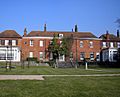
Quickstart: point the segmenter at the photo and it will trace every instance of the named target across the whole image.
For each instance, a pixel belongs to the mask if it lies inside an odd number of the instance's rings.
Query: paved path
[[[103,76],[120,76],[120,74],[91,74],[89,75],[0,75],[0,80],[44,80],[44,77],[68,77],[66,76],[70,77],[68,76],[73,77],[82,77],[82,76],[86,77],[95,76],[100,76],[98,77]]]
[[[44,80],[43,76],[39,75],[0,75],[0,80]]]

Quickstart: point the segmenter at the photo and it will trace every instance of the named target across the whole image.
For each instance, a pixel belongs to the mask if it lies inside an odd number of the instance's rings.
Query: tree
[[[67,38],[64,37],[60,40],[62,40],[62,43],[59,43],[58,39],[59,37],[58,38],[55,34],[54,36],[51,43],[48,47],[48,52],[53,55],[54,67],[56,68],[58,66],[58,62],[59,56],[65,55],[65,57],[70,55],[71,48],[72,44],[71,46],[73,39],[71,37],[67,37]]]
[[[58,40],[56,36],[54,36],[52,40],[52,41],[48,47],[48,51],[51,55],[52,53],[55,69],[57,66],[57,60],[59,57],[59,47]]]

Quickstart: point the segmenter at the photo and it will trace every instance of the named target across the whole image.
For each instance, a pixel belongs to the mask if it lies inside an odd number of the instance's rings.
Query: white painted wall
[[[7,59],[8,54],[14,53],[13,54],[13,59],[11,61],[14,62],[20,62],[20,57],[21,59],[20,55],[21,57],[20,53],[21,53],[19,49],[19,47],[12,47],[12,51],[10,47],[6,48],[8,47],[0,47],[0,61],[10,61],[10,60]],[[5,57],[3,55],[4,53]],[[4,58],[3,59],[3,57],[4,57]]]

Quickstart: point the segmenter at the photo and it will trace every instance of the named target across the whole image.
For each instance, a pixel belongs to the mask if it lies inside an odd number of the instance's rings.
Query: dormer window
[[[59,34],[59,37],[62,38],[63,36],[63,34]]]

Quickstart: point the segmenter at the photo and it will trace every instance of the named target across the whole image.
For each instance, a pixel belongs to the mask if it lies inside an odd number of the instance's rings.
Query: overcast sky
[[[47,25],[47,30],[50,31],[71,31],[75,24],[77,24],[79,32],[91,32],[97,36],[99,36],[104,33],[107,31],[105,30],[109,30],[110,33],[116,34],[116,31],[118,28],[116,23],[113,23],[117,20],[116,19],[120,18],[120,0],[0,0],[0,32],[11,29],[15,30],[21,35],[23,35],[24,28],[26,27],[28,31],[29,32],[35,30],[43,30],[44,23],[48,24]]]

